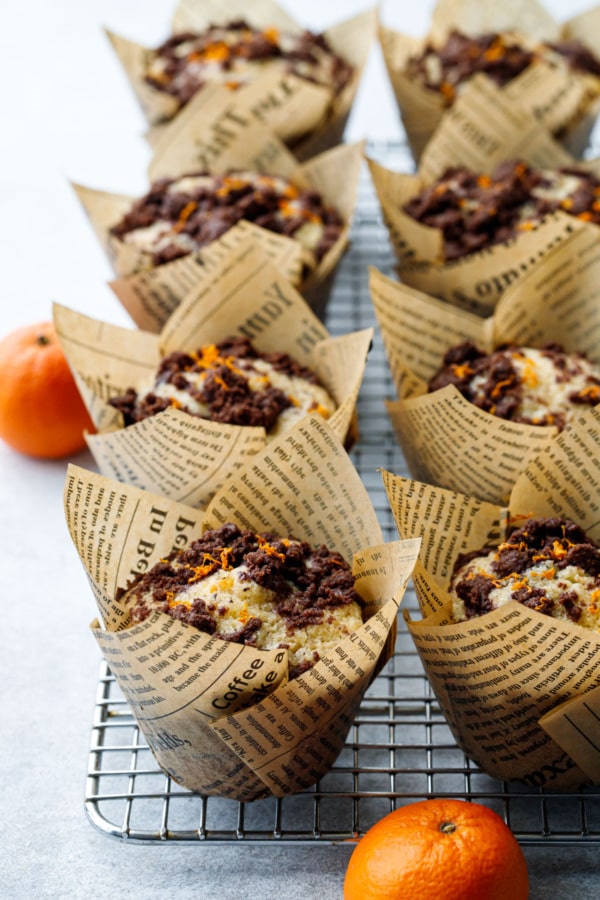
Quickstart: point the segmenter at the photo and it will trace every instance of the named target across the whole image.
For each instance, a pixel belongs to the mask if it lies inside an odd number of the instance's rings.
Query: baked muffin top
[[[452,384],[475,406],[501,418],[530,425],[554,426],[561,430],[576,416],[583,406],[594,406],[600,402],[600,368],[594,365],[582,354],[565,352],[559,344],[549,343],[539,349],[512,345],[503,346],[490,353],[479,350],[473,343],[466,341],[448,350],[444,357],[443,365],[429,382],[429,392]]]
[[[442,230],[444,241],[444,257],[448,262],[493,245],[505,242],[532,228],[548,214],[559,211],[572,215],[583,221],[600,225],[600,180],[590,173],[574,167],[537,170],[518,159],[501,163],[491,175],[478,174],[463,167],[450,167],[433,183],[408,201],[403,208],[408,215],[425,225]]]
[[[332,648],[362,624],[361,600],[354,588],[354,579],[349,566],[340,554],[323,546],[313,548],[305,542],[268,533],[255,533],[227,523],[218,529],[206,532],[186,548],[170,555],[136,578],[118,597],[129,610],[133,624],[142,621],[158,610],[221,639],[264,649],[287,648],[292,678],[308,669]]]
[[[476,74],[483,73],[501,87],[507,84],[537,60],[544,60],[554,65],[566,65],[571,71],[590,74],[600,78],[600,62],[593,53],[580,42],[576,40],[537,45],[533,50],[523,46],[517,35],[490,32],[477,36],[469,36],[454,28],[448,35],[444,43],[437,46],[431,42],[427,43],[421,53],[408,59],[407,74],[427,88],[438,93],[444,98],[446,105],[451,105],[460,91],[460,87]]]
[[[122,413],[125,426],[137,423],[168,408],[176,408],[195,416],[229,424],[264,427],[271,438],[290,427],[307,413],[316,413],[327,419],[336,409],[335,401],[319,383],[316,374],[285,353],[259,353],[247,337],[233,336],[218,343],[204,346],[191,353],[175,351],[162,359],[155,376],[136,388],[131,387],[123,394],[109,399],[108,403]]]
[[[207,84],[220,83],[233,90],[251,82],[269,64],[278,64],[287,72],[310,82],[327,87],[337,94],[346,86],[353,74],[353,67],[332,50],[324,35],[310,32],[291,33],[274,27],[257,29],[240,19],[221,25],[212,25],[201,33],[189,31],[175,34],[158,47],[148,53],[144,80],[151,86],[176,98],[180,107],[186,104],[197,91]]]
[[[175,178],[162,178],[153,183],[148,193],[134,202],[130,210],[109,230],[112,236],[139,249],[143,255],[142,267],[151,268],[195,252],[220,237],[241,219],[251,221],[264,228],[295,239],[318,261],[330,250],[342,232],[343,224],[337,211],[326,205],[318,192],[299,188],[282,177],[247,171],[238,171],[227,174],[191,173]]]
[[[449,589],[453,602],[453,618],[458,622],[489,612],[513,600],[541,613],[596,629],[600,626],[600,547],[586,535],[582,529],[570,520],[556,517],[531,518],[496,548],[485,547],[462,556],[456,562]]]

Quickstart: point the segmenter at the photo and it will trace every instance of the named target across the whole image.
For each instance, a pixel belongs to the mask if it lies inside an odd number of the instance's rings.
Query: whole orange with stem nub
[[[433,799],[411,804],[393,811],[374,825],[359,842],[350,859],[344,885],[344,900],[467,900],[528,900],[528,873],[524,855],[512,832],[496,813],[483,805],[452,799]]]
[[[58,341],[53,322],[23,326],[0,340],[0,438],[21,453],[40,458],[61,458],[85,447],[84,430],[94,431],[94,427],[82,400],[62,349]]]

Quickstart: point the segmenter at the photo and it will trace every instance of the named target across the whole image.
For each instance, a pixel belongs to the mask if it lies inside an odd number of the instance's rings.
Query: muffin
[[[446,351],[443,365],[430,381],[428,387],[431,392],[452,384],[475,406],[503,419],[532,425],[553,426],[561,430],[578,414],[583,406],[595,406],[600,400],[600,370],[580,353],[566,353],[560,345],[550,343],[539,349],[512,345],[503,346],[488,354],[480,350],[472,342],[466,341]]]
[[[318,263],[333,246],[342,233],[343,223],[336,210],[325,204],[320,194],[313,190],[300,189],[284,178],[250,171],[239,171],[226,174],[191,173],[175,178],[164,178],[154,182],[147,194],[133,203],[132,207],[110,230],[110,234],[124,244],[135,248],[142,254],[138,270],[150,269],[196,252],[221,236],[239,221],[243,219],[269,230],[296,239],[307,252],[307,259]]]
[[[420,53],[409,58],[406,68],[407,75],[424,87],[439,94],[447,107],[451,105],[462,85],[476,74],[483,73],[501,87],[506,85],[538,60],[543,60],[553,65],[566,65],[572,72],[600,77],[600,60],[579,41],[567,40],[551,44],[527,45],[516,35],[489,32],[473,38],[454,28],[448,35],[444,43],[438,46],[429,41]]]
[[[439,229],[443,235],[443,253],[445,261],[452,261],[491,246],[509,241],[520,234],[531,230],[548,214],[558,211],[569,214],[584,222],[600,225],[600,181],[594,174],[572,167],[565,167],[558,169],[536,169],[519,160],[511,160],[500,164],[491,176],[476,173],[464,167],[447,168],[439,178],[403,205],[404,212],[417,221],[431,228]]]
[[[180,110],[204,85],[215,83],[222,84],[233,90],[250,83],[268,66],[275,64],[286,72],[315,84],[325,86],[338,95],[353,77],[354,68],[332,50],[324,36],[306,31],[299,33],[286,32],[274,27],[259,29],[241,19],[224,24],[213,24],[201,33],[187,31],[174,34],[159,47],[148,52],[144,76],[146,83],[156,90],[174,97]]]
[[[291,679],[308,670],[332,648],[362,625],[361,603],[350,568],[341,555],[323,545],[315,549],[303,541],[244,530],[233,524],[227,524],[206,532],[186,548],[171,554],[157,563],[147,572],[136,577],[119,599],[129,609],[132,624],[142,622],[155,611],[160,611],[221,639],[262,649],[287,649]]]
[[[122,414],[125,426],[132,425],[169,408],[176,408],[195,416],[227,424],[263,427],[271,439],[286,430],[308,413],[316,412],[326,419],[336,410],[336,404],[311,370],[301,365],[287,353],[260,353],[244,336],[234,336],[215,344],[206,345],[191,353],[175,351],[163,358],[151,383],[110,398],[107,402]]]
[[[595,629],[600,628],[600,546],[586,536],[582,528],[568,519],[556,517],[530,519],[523,527],[513,531],[503,543],[493,548],[485,547],[462,556],[457,560],[450,584],[454,622],[460,622],[490,612],[513,600],[527,607],[557,619],[573,622],[586,628]]]

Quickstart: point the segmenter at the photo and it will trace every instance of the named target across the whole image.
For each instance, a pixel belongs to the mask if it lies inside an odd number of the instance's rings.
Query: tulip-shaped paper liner
[[[373,268],[370,280],[371,294],[399,399],[386,405],[412,477],[494,503],[506,503],[517,478],[529,460],[556,439],[557,428],[507,421],[475,406],[452,385],[428,393],[428,382],[441,367],[446,350],[468,340],[486,353],[508,343],[537,348],[549,343],[560,343],[567,352],[581,352],[600,368],[600,245],[589,229],[580,229],[549,253],[544,266],[533,270],[505,292],[493,315],[486,320],[390,280]]]
[[[426,672],[457,743],[489,776],[533,786],[569,791],[589,780],[600,784],[600,752],[597,738],[600,713],[600,633],[577,624],[552,618],[513,601],[489,613],[456,624],[452,620],[452,608],[447,588],[456,558],[487,545],[496,546],[505,538],[508,526],[522,527],[530,516],[558,516],[576,521],[593,540],[600,540],[600,408],[583,412],[574,428],[564,432],[529,464],[515,485],[507,509],[386,472],[382,476],[401,538],[422,537],[422,550],[413,575],[423,620],[407,622]]]
[[[340,143],[376,31],[376,12],[373,8],[326,29],[324,36],[333,50],[353,67],[353,75],[340,93],[335,94],[332,88],[303,79],[286,72],[284,64],[275,60],[247,85],[231,91],[224,87],[222,107],[227,106],[235,118],[265,126],[293,148],[298,159],[307,159]],[[203,88],[178,113],[178,101],[169,94],[154,88],[145,81],[150,49],[108,31],[108,36],[124,68],[133,89],[152,128],[148,136],[152,143],[169,143],[179,138],[183,127],[205,138],[212,129],[219,129],[218,116],[209,99],[211,85]],[[300,33],[304,30],[273,0],[256,0],[251,4],[238,0],[229,0],[225,3],[212,0],[185,0],[179,3],[173,19],[173,33],[200,32],[215,24],[225,25],[233,21],[243,19],[257,29],[275,28],[292,33]]]
[[[449,108],[442,93],[428,88],[408,72],[409,59],[421,54],[427,44],[442,46],[453,29],[474,37],[493,32],[499,33],[534,52],[541,42],[554,42],[571,37],[582,39],[595,53],[600,39],[600,19],[587,15],[581,23],[576,20],[558,24],[536,0],[514,3],[499,3],[494,0],[445,0],[437,4],[433,14],[430,34],[424,39],[415,38],[383,26],[379,27],[379,36],[387,71],[414,157],[418,160]],[[600,77],[571,69],[566,62],[558,64],[539,58],[500,90],[506,101],[522,108],[537,125],[556,135],[567,150],[576,156],[581,156],[586,147],[600,107]],[[462,85],[458,89],[458,97],[466,87]]]
[[[260,352],[286,352],[313,370],[338,405],[329,422],[341,441],[354,439],[356,402],[373,333],[372,328],[333,339],[290,283],[249,243],[240,245],[211,269],[210,276],[179,306],[159,336],[106,324],[56,304],[54,315],[58,336],[98,433],[87,438],[101,473],[192,505],[205,504],[220,484],[267,442],[264,428],[218,424],[171,408],[124,429],[122,415],[107,403],[109,397],[120,395],[129,387],[136,387],[155,373],[161,358],[174,350],[191,351],[234,335],[246,335]]]
[[[263,128],[252,126],[233,131],[230,141],[222,141],[205,148],[201,144],[182,148],[178,157],[171,155],[164,162],[173,167],[168,173],[171,178],[187,172],[209,171],[216,174],[234,170],[260,171],[286,178],[300,188],[308,187],[321,193],[326,204],[334,207],[344,223],[339,238],[318,263],[313,254],[291,238],[242,221],[216,241],[194,253],[153,268],[148,268],[148,255],[110,234],[110,230],[130,208],[136,198],[104,192],[79,185],[73,186],[118,277],[109,284],[137,325],[145,330],[158,332],[189,290],[204,277],[206,267],[239,241],[251,234],[257,246],[265,250],[300,289],[308,303],[322,316],[331,289],[333,272],[347,247],[350,225],[356,203],[358,182],[362,158],[363,144],[344,145],[316,157],[301,166],[280,141]],[[166,174],[155,159],[151,178]],[[195,156],[187,150],[198,151]]]
[[[92,623],[96,638],[161,768],[179,783],[194,791],[248,801],[266,795],[282,796],[307,788],[324,775],[339,753],[366,688],[393,652],[397,611],[419,549],[419,540],[384,544],[373,507],[358,474],[334,433],[322,419],[308,417],[273,443],[221,489],[204,515],[192,508],[75,467],[69,467],[64,493],[68,526],[95,593],[104,627]],[[216,528],[228,521],[257,532],[268,531],[305,540],[313,546],[325,544],[353,564],[356,588],[363,601],[364,625],[344,639],[305,673],[288,683],[287,650],[267,651],[223,641],[160,612],[132,627],[127,610],[115,597],[136,572],[144,572],[173,548],[184,547],[206,529]]]
[[[548,216],[534,228],[520,231],[516,237],[452,261],[444,261],[442,231],[420,223],[403,211],[404,204],[443,174],[448,167],[464,166],[477,173],[490,173],[505,159],[521,159],[534,167],[552,169],[575,165],[598,174],[600,167],[597,161],[576,162],[526,113],[505,99],[502,93],[486,76],[478,76],[472,80],[444,119],[423,155],[417,176],[394,172],[373,161],[368,164],[398,261],[400,278],[407,284],[484,316],[490,314],[504,290],[540,262],[549,250],[577,228],[589,228],[598,236],[598,227],[561,211]]]

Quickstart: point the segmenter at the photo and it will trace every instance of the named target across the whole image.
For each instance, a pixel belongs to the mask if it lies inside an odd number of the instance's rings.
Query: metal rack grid
[[[600,844],[600,790],[585,790],[579,793],[555,794],[496,781],[483,774],[456,746],[427,681],[408,632],[400,625],[395,656],[369,689],[343,749],[331,771],[311,790],[279,800],[272,798],[247,804],[190,793],[169,779],[158,768],[105,662],[101,667],[92,732],[85,796],[85,807],[93,824],[111,837],[141,842],[274,842],[298,844],[352,841],[393,808],[416,800],[442,796],[473,800],[490,806],[504,818],[522,844]],[[393,256],[367,173],[362,176],[351,248],[341,265],[327,313],[327,326],[334,335],[376,324],[368,294],[368,266],[373,265],[391,276],[394,268]],[[401,474],[407,471],[386,416],[383,399],[394,395],[381,341],[377,335],[370,355],[358,407],[361,439],[352,456],[375,506],[386,541],[398,538],[377,468],[382,467]],[[369,145],[370,155],[394,168],[410,170],[411,162],[405,146],[385,143]],[[413,591],[407,591],[405,606],[417,609]]]

